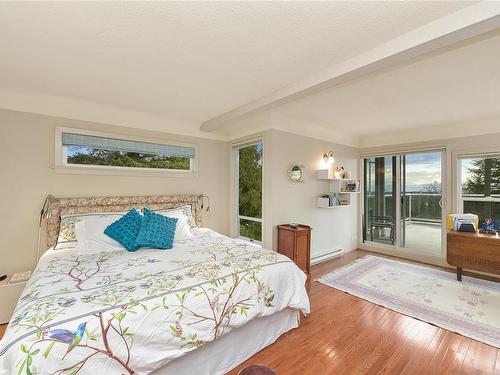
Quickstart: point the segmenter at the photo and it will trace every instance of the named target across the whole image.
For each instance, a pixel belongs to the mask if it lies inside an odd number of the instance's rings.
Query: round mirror
[[[303,182],[303,172],[304,166],[295,164],[291,164],[288,170],[288,176],[290,180],[292,183],[296,183]]]

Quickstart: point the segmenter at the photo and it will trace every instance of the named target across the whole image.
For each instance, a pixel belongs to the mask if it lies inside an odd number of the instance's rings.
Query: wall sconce
[[[331,165],[332,164],[335,162],[334,154],[333,151],[329,151],[329,152],[324,154],[323,156],[323,160],[327,163]]]
[[[206,211],[209,212],[211,211],[210,202],[210,198],[206,195],[202,194],[198,196],[198,198],[201,202],[201,208],[202,212],[205,207],[205,198],[207,201]]]

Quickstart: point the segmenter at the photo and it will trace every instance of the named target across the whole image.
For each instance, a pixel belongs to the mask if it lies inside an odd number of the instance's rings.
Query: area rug
[[[457,282],[455,274],[427,266],[421,266],[375,256],[365,256],[346,266],[321,277],[316,281],[401,313],[410,316],[496,347],[500,349],[500,284],[484,280],[464,276],[462,282]]]

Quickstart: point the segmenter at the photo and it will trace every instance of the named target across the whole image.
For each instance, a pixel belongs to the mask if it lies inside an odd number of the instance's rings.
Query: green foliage
[[[259,241],[261,240],[261,223],[242,219],[240,221],[240,235],[247,238],[253,239]]]
[[[463,192],[466,194],[480,194],[485,196],[489,196],[492,194],[500,194],[500,158],[487,158],[485,159],[476,159],[471,162],[472,166],[467,169],[469,175],[463,187]]]
[[[255,145],[239,149],[239,215],[257,218],[262,218],[262,145]],[[261,241],[261,223],[245,220],[240,220],[240,235],[249,238]]]
[[[73,154],[67,157],[67,162],[70,164],[108,166],[144,168],[169,169],[184,170],[190,170],[190,159],[179,157],[169,157],[151,154],[147,154],[128,152],[111,151],[96,149],[79,149]]]
[[[488,196],[500,194],[500,158],[484,158],[482,159],[476,159],[471,162],[472,166],[467,168],[468,177],[462,187],[463,195],[472,194],[488,197]],[[500,204],[496,202],[464,201],[463,212],[478,214],[480,221],[489,218],[500,218]]]

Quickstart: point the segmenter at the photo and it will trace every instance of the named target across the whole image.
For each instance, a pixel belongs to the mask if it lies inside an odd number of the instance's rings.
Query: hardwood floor
[[[309,287],[309,293],[311,304],[311,315],[303,320],[300,327],[280,337],[277,342],[258,353],[234,370],[229,373],[235,375],[243,368],[251,364],[259,363],[271,367],[280,375],[307,374],[315,375],[330,374],[500,374],[500,351],[493,347],[382,307],[316,282],[312,281]],[[367,252],[358,250],[312,268],[312,279],[329,272],[367,254]]]
[[[279,375],[308,374],[314,375],[331,374],[490,374],[500,375],[500,351],[493,347],[384,308],[319,283],[312,281],[308,288],[312,312],[309,317],[303,319],[300,327],[282,336],[277,342],[258,353],[234,370],[229,373],[235,375],[244,367],[257,363],[266,365],[274,369]],[[367,254],[365,251],[358,250],[312,268],[312,279],[347,264],[353,260]],[[0,326],[0,338],[3,334],[6,326]]]

